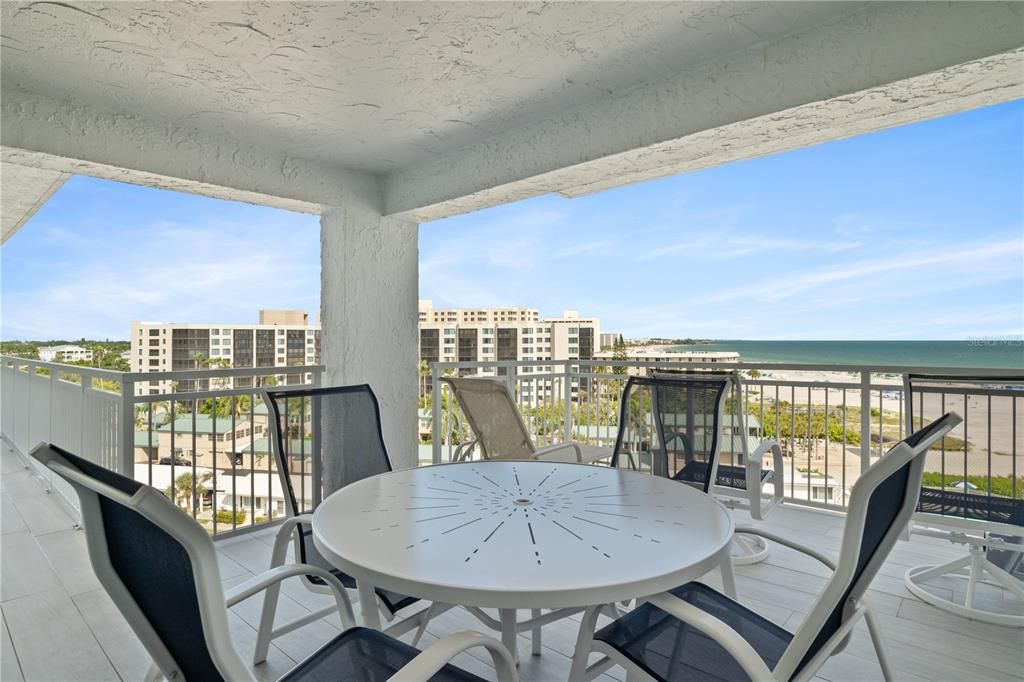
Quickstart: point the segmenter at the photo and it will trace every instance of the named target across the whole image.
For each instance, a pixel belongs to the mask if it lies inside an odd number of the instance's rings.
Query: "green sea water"
[[[815,364],[838,364],[892,366],[1024,369],[1024,342],[1020,339],[987,339],[964,341],[777,341],[721,340],[708,344],[674,346],[672,350],[736,351],[743,361]]]

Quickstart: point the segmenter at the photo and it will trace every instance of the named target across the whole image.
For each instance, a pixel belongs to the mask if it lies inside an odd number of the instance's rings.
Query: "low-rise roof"
[[[228,433],[232,432],[232,426],[236,428],[249,425],[249,420],[244,417],[234,417],[234,423],[231,416],[219,416],[214,418],[206,414],[187,414],[176,417],[174,421],[160,426],[157,430],[161,432],[171,432],[173,427],[174,433],[195,433],[199,434]]]

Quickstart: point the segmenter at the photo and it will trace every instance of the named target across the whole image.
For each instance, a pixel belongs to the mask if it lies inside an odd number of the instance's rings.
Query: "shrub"
[[[1015,488],[1018,498],[1024,498],[1024,478],[1018,478],[1015,486],[1011,476],[991,476],[991,494],[1006,497],[1012,497]],[[946,474],[944,482],[942,472],[924,472],[922,484],[928,487],[946,487],[965,479],[962,475],[952,474]],[[989,490],[989,478],[983,475],[968,475],[965,480],[976,487],[975,493],[985,495]]]
[[[243,524],[246,519],[246,512],[233,512],[226,510],[216,511],[216,519],[219,524],[231,525],[233,523],[237,525]]]

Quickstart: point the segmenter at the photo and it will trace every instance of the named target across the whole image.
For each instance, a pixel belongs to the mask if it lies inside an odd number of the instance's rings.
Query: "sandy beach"
[[[924,394],[923,404],[915,403],[915,412],[920,410],[925,421],[930,421],[949,411],[957,411],[966,420],[950,435],[969,442],[966,471],[970,475],[1024,476],[1024,400],[1000,396],[964,395]],[[809,406],[835,408],[845,406],[859,409],[861,404],[860,375],[843,372],[808,372],[792,370],[761,371],[757,379],[746,378],[751,391],[749,400],[756,403],[761,398],[753,392],[760,390],[767,405],[777,399],[795,404],[798,409]],[[899,433],[894,423],[905,419],[901,377],[873,375],[871,396],[871,407],[878,411],[872,415],[873,433],[877,434],[880,417],[883,422],[886,449]],[[927,470],[955,474],[965,472],[965,457],[964,451],[935,452],[929,455]],[[797,461],[809,459],[814,468],[824,471],[825,447],[823,440],[813,445],[810,453],[799,446],[795,454]],[[844,459],[841,444],[830,443],[828,448],[829,474],[843,469]],[[859,464],[859,447],[852,447],[845,455],[845,465]],[[830,383],[832,387],[793,387],[793,383]],[[876,440],[872,445],[872,454],[877,457],[879,446]],[[777,388],[772,382],[789,384]],[[770,384],[758,386],[758,381]]]

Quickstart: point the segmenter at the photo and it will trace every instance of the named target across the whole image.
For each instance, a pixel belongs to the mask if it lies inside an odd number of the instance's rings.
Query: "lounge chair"
[[[613,452],[608,448],[573,442],[558,443],[538,448],[534,443],[531,435],[513,398],[504,382],[485,378],[441,378],[451,389],[475,436],[473,440],[460,446],[453,456],[453,462],[469,459],[474,449],[478,450],[482,459],[538,459],[590,463],[610,457]]]

